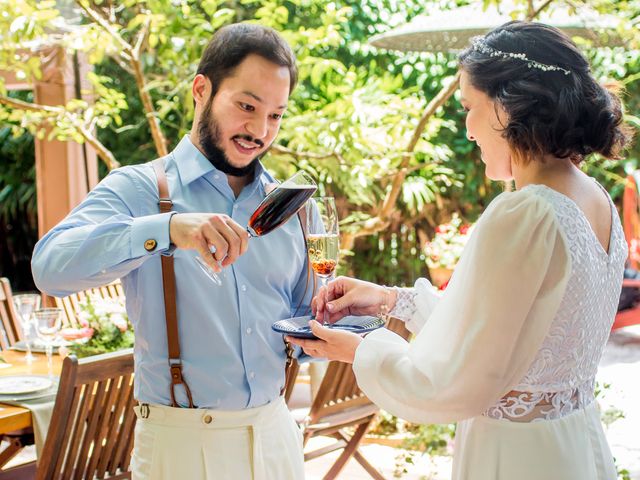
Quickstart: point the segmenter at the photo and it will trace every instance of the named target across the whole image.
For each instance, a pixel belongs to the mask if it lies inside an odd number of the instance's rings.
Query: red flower
[[[460,227],[460,234],[465,235],[467,234],[470,227],[470,225],[469,224],[465,224]]]

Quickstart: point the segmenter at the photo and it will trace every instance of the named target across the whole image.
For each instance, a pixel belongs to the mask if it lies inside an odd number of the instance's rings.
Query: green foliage
[[[381,411],[378,416],[377,422],[368,433],[382,437],[402,434],[404,438],[402,444],[402,448],[428,455],[441,455],[450,454],[449,447],[455,435],[455,424],[432,424],[428,425],[411,423],[400,419],[399,418],[384,411]],[[413,455],[410,453],[411,460]]]

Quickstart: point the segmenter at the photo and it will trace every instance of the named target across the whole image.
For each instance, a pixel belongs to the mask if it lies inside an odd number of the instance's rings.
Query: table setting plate
[[[325,325],[327,328],[347,331],[359,334],[367,333],[382,327],[386,324],[382,318],[371,316],[347,316],[335,323]],[[305,338],[312,339],[317,338],[311,331],[308,325],[309,321],[314,318],[311,316],[301,316],[280,320],[272,324],[272,329],[281,334],[299,338]]]
[[[4,376],[0,377],[0,397],[10,396],[14,397],[19,395],[30,394],[47,390],[51,388],[54,382],[46,376],[32,375],[12,375],[10,376]]]

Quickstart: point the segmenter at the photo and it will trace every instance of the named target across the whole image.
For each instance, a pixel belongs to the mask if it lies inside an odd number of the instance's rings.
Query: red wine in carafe
[[[318,187],[311,185],[287,185],[283,184],[266,196],[254,212],[249,221],[249,229],[257,236],[266,235],[283,224],[296,213],[315,192]]]

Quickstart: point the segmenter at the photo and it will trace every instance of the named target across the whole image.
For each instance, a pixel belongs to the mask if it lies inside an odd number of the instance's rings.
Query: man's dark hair
[[[289,70],[290,84],[290,94],[293,90],[297,82],[297,69],[295,56],[289,45],[275,30],[261,25],[246,23],[238,23],[223,27],[216,32],[205,49],[198,66],[197,73],[205,76],[212,82],[212,98],[216,94],[222,81],[232,75],[236,67],[249,55],[255,54],[277,65],[285,67]]]
[[[608,90],[598,83],[591,72],[588,61],[569,37],[556,28],[535,22],[512,21],[494,29],[479,41],[486,49],[471,46],[460,54],[460,68],[468,74],[471,85],[486,94],[506,111],[509,123],[503,127],[503,135],[513,149],[527,158],[549,154],[559,158],[569,158],[576,164],[595,151],[608,158],[618,158],[631,137],[631,129],[622,123],[623,116],[621,102],[614,88]],[[559,67],[551,71],[532,67],[531,62]],[[508,56],[509,53],[525,55],[527,61]]]

